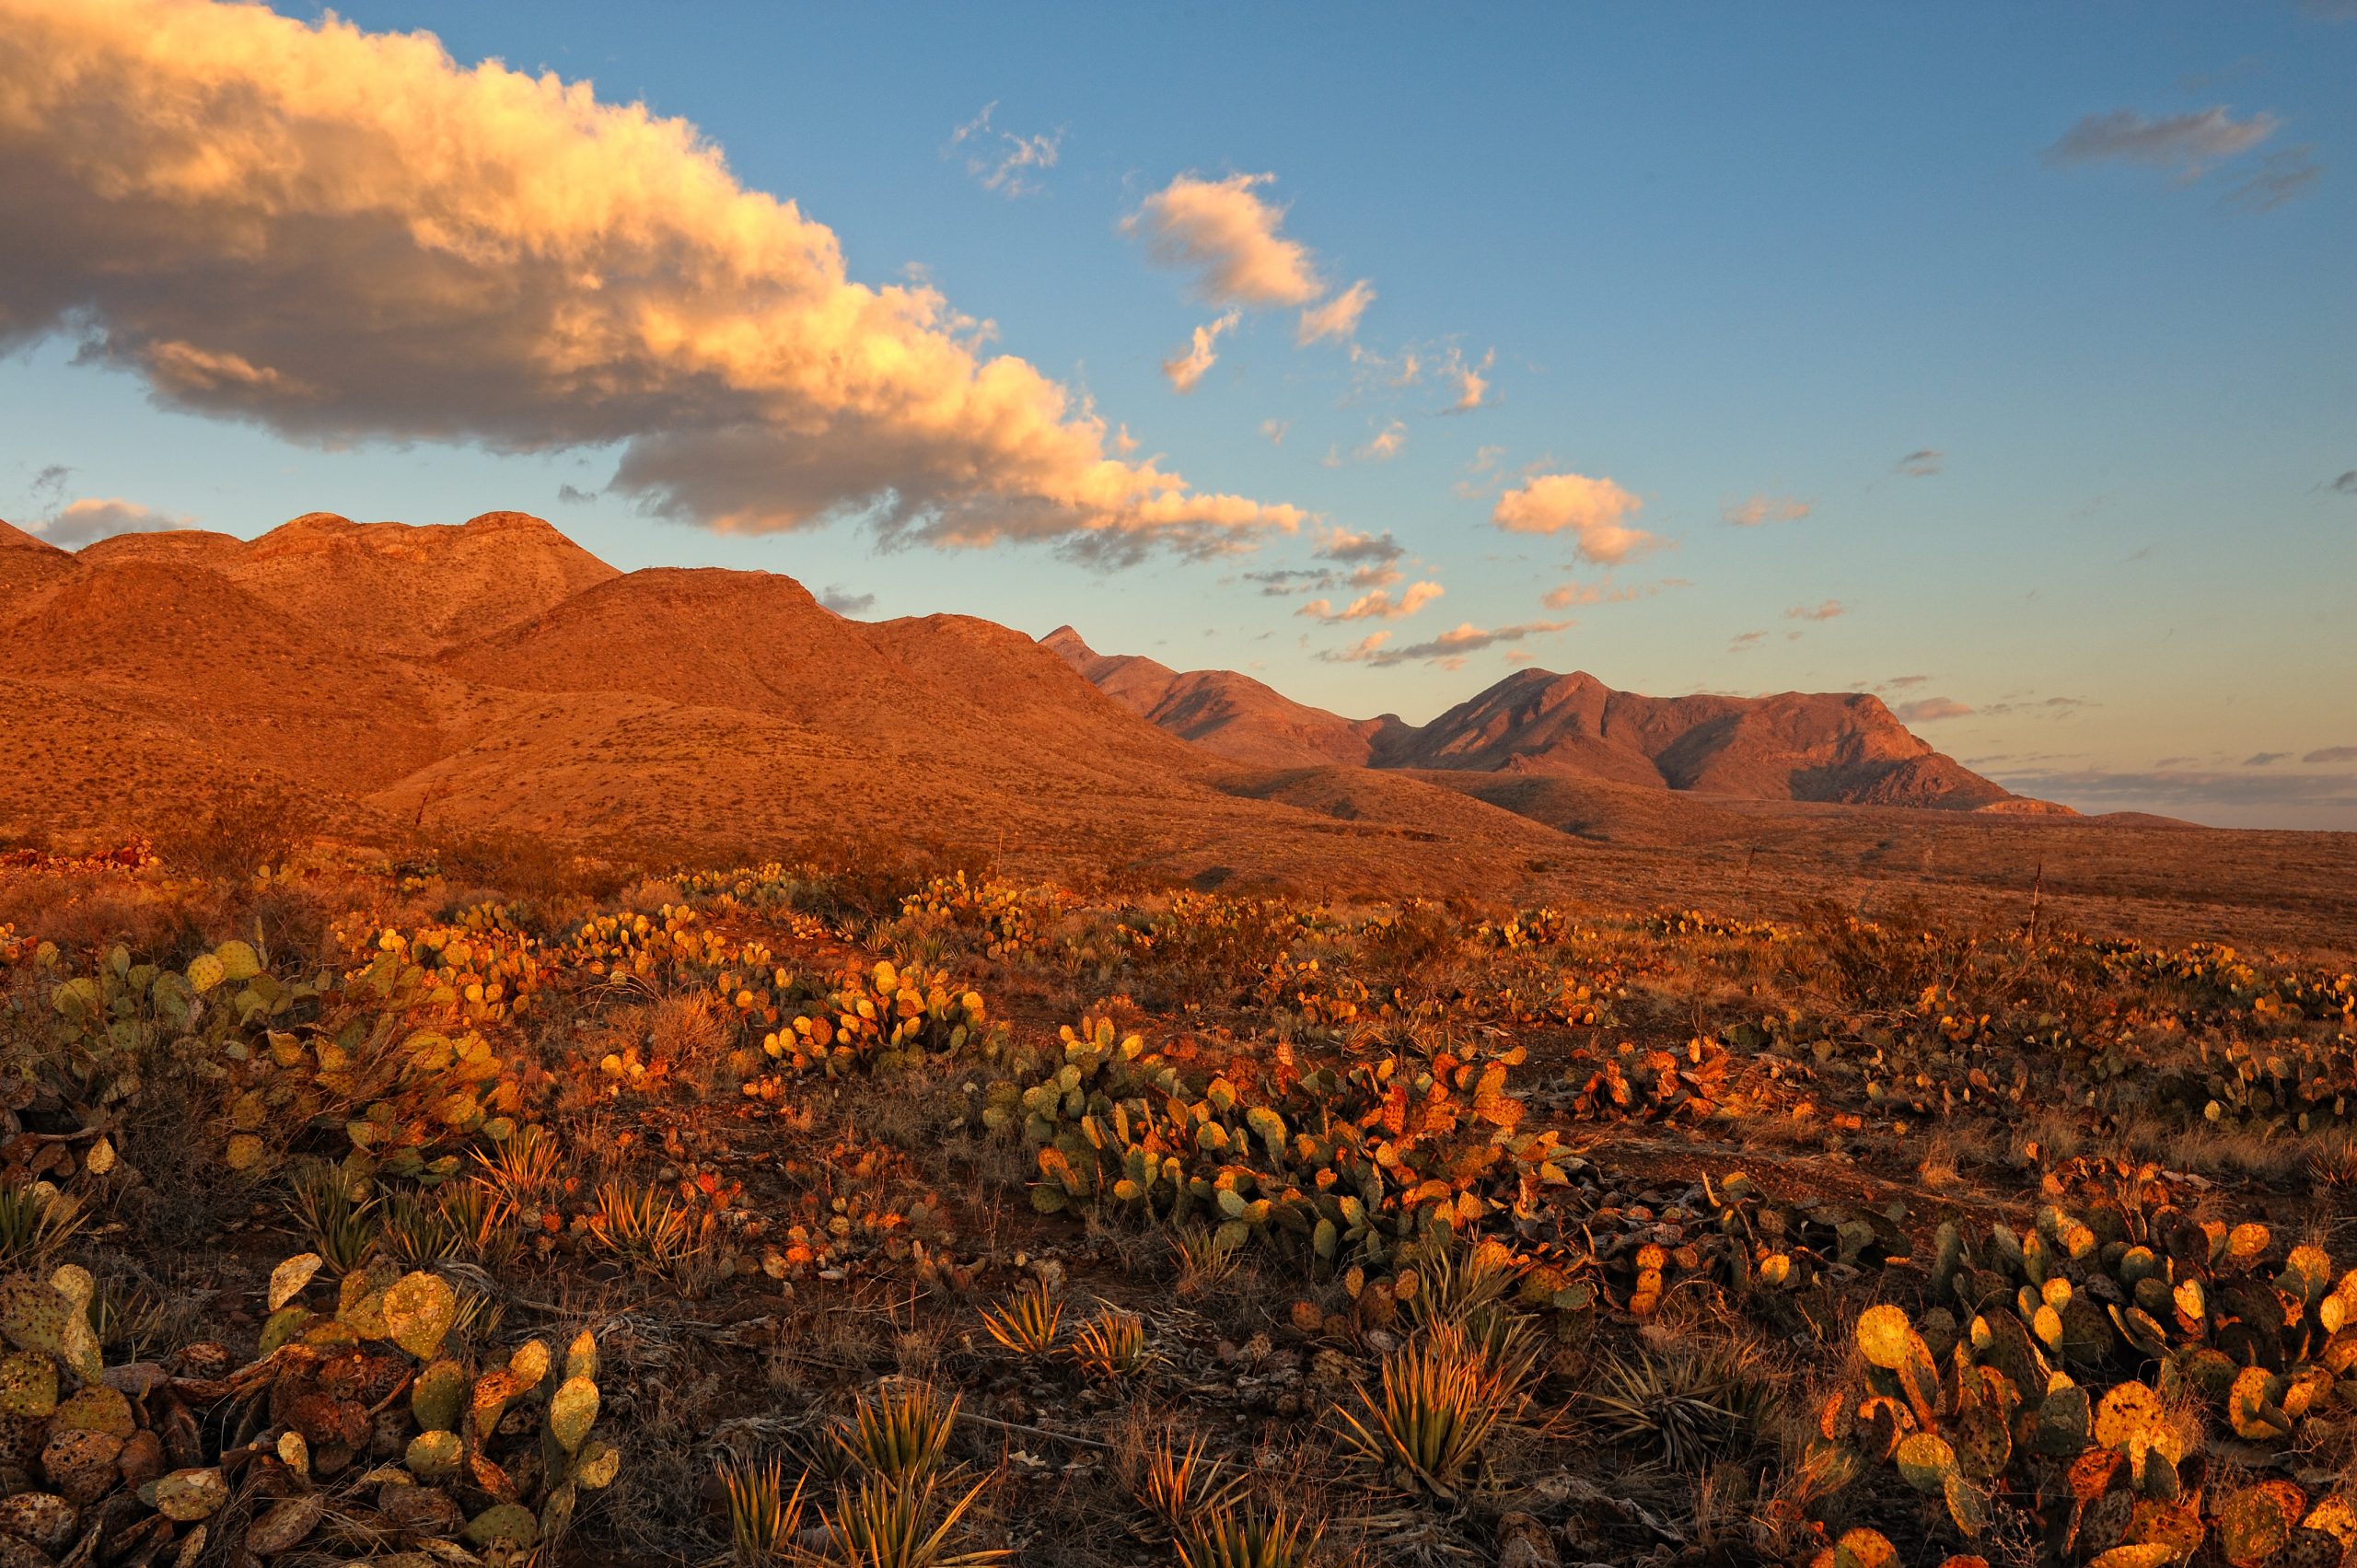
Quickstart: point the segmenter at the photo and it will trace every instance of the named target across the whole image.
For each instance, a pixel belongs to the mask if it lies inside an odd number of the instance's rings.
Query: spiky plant
[[[0,1269],[45,1269],[59,1250],[81,1228],[85,1217],[79,1202],[45,1183],[0,1185]]]
[[[1353,1392],[1359,1410],[1337,1405],[1338,1429],[1344,1443],[1357,1457],[1407,1490],[1420,1490],[1451,1502],[1481,1464],[1486,1447],[1499,1425],[1519,1414],[1525,1399],[1521,1379],[1504,1381],[1492,1367],[1483,1348],[1457,1325],[1438,1325],[1386,1355],[1380,1369],[1378,1392],[1370,1392],[1363,1383]]]
[[[387,1191],[376,1207],[379,1222],[379,1249],[408,1269],[422,1269],[449,1258],[458,1250],[458,1240],[439,1203],[433,1198],[409,1191]]]
[[[1660,1358],[1645,1353],[1607,1365],[1598,1387],[1585,1394],[1586,1405],[1604,1432],[1612,1441],[1650,1449],[1674,1469],[1695,1470],[1718,1458],[1747,1450],[1760,1433],[1772,1425],[1778,1397],[1772,1385],[1748,1358],[1720,1352],[1682,1350]]]
[[[375,1251],[379,1238],[374,1220],[377,1198],[359,1196],[352,1175],[341,1167],[319,1159],[300,1163],[290,1171],[288,1204],[293,1214],[329,1269],[340,1276],[363,1265]]]
[[[1226,1505],[1245,1483],[1240,1475],[1224,1483],[1217,1481],[1218,1461],[1205,1458],[1203,1439],[1191,1438],[1182,1451],[1166,1434],[1149,1452],[1136,1492],[1137,1500],[1177,1539],[1198,1514]]]
[[[760,1568],[794,1551],[806,1510],[803,1478],[797,1478],[790,1493],[784,1487],[783,1463],[773,1458],[761,1465],[728,1458],[717,1466],[718,1479],[726,1493],[734,1561],[745,1568]]]
[[[1268,1513],[1231,1504],[1209,1508],[1178,1535],[1173,1544],[1180,1568],[1305,1568],[1322,1535],[1322,1529],[1305,1530],[1305,1522],[1292,1517],[1281,1507]]]
[[[145,1287],[101,1277],[87,1307],[87,1316],[102,1346],[130,1362],[143,1360],[146,1352],[165,1339],[168,1318],[162,1301]]]
[[[598,1188],[596,1210],[587,1218],[588,1234],[618,1259],[642,1266],[661,1267],[685,1256],[691,1249],[690,1217],[668,1193],[658,1188],[608,1181]]]
[[[1109,1379],[1131,1376],[1144,1370],[1154,1360],[1143,1320],[1138,1315],[1108,1306],[1074,1333],[1072,1351],[1083,1366],[1097,1376]]]
[[[1169,1242],[1178,1274],[1174,1290],[1183,1299],[1192,1299],[1212,1291],[1234,1273],[1239,1260],[1239,1249],[1234,1243],[1223,1242],[1212,1227],[1200,1222],[1187,1222],[1170,1233]]]
[[[1009,1553],[999,1550],[949,1551],[950,1543],[963,1519],[988,1483],[986,1477],[953,1501],[947,1501],[936,1474],[899,1483],[877,1476],[864,1480],[855,1492],[839,1494],[836,1511],[820,1510],[833,1547],[830,1562],[843,1568],[972,1568],[1004,1561]]]
[[[1036,1279],[1004,1305],[981,1308],[981,1315],[984,1328],[998,1343],[1020,1354],[1038,1355],[1052,1351],[1059,1338],[1062,1307],[1042,1281]]]
[[[452,1184],[438,1196],[440,1212],[459,1253],[485,1268],[497,1268],[513,1260],[521,1242],[514,1225],[517,1208],[483,1179]]]
[[[482,1179],[491,1181],[510,1202],[525,1204],[556,1182],[563,1158],[554,1137],[540,1125],[528,1123],[517,1127],[488,1153],[477,1150],[475,1157],[482,1168]]]
[[[861,1400],[855,1419],[849,1428],[835,1434],[836,1443],[849,1458],[874,1476],[898,1482],[910,1482],[933,1473],[939,1466],[954,1427],[959,1397],[944,1400],[935,1388],[918,1382],[897,1388],[886,1387]]]

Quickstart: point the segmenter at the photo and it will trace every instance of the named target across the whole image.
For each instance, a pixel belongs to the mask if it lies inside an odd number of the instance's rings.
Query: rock
[[[75,1505],[57,1494],[31,1492],[0,1499],[0,1532],[29,1542],[53,1555],[71,1542],[80,1521],[80,1512]]]
[[[131,1363],[106,1368],[101,1376],[105,1385],[121,1392],[133,1400],[143,1400],[151,1393],[168,1383],[170,1375],[164,1366],[154,1363]]]
[[[0,1568],[53,1568],[51,1557],[29,1541],[14,1536],[0,1536]]]
[[[233,1365],[233,1357],[226,1346],[215,1342],[193,1342],[174,1352],[166,1365],[175,1376],[200,1381],[217,1379],[226,1375]]]
[[[1548,1529],[1538,1518],[1527,1513],[1509,1513],[1501,1519],[1498,1530],[1498,1568],[1559,1568],[1560,1559]]]

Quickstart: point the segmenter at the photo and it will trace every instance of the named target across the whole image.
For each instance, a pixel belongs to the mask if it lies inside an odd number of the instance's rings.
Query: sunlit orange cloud
[[[1662,544],[1660,538],[1624,521],[1641,508],[1643,501],[1609,478],[1591,478],[1575,473],[1541,474],[1502,494],[1492,511],[1492,524],[1505,531],[1545,534],[1572,533],[1575,554],[1599,564],[1614,564]]]
[[[431,34],[372,34],[331,17],[312,26],[257,7],[183,0],[0,0],[0,348],[63,331],[86,332],[92,354],[142,371],[159,400],[324,442],[369,437],[471,441],[507,450],[618,444],[617,487],[653,512],[727,530],[763,531],[859,515],[890,535],[947,545],[1039,538],[1091,553],[1131,556],[1150,544],[1217,551],[1307,520],[1296,507],[1194,491],[1178,475],[1109,454],[1107,424],[1066,389],[1018,357],[983,354],[986,326],[957,314],[934,288],[853,283],[834,233],[787,201],[744,188],[688,122],[597,99],[590,84],[454,62]]]
[[[1122,220],[1122,231],[1144,238],[1149,255],[1158,263],[1196,273],[1196,292],[1209,304],[1256,307],[1306,305],[1325,291],[1307,247],[1279,233],[1284,211],[1259,195],[1257,188],[1272,182],[1273,174],[1237,174],[1214,181],[1187,173],[1144,199],[1139,210]]]

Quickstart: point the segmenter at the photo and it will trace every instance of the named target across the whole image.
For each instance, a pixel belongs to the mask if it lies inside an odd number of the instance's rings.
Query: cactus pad
[[[406,1274],[385,1291],[382,1314],[387,1336],[403,1350],[422,1360],[430,1360],[439,1352],[457,1318],[457,1295],[448,1283],[436,1274],[420,1271]]]
[[[1859,1318],[1855,1331],[1858,1346],[1870,1365],[1894,1372],[1908,1360],[1909,1342],[1915,1333],[1903,1309],[1888,1305],[1879,1305],[1867,1308]]]
[[[1918,1432],[1909,1436],[1898,1446],[1895,1461],[1902,1478],[1919,1492],[1933,1495],[1941,1493],[1947,1478],[1955,1472],[1956,1461],[1954,1450],[1945,1440],[1934,1433]]]
[[[599,1393],[596,1383],[586,1376],[574,1376],[560,1386],[552,1399],[548,1411],[549,1433],[567,1454],[577,1452],[595,1422],[599,1408]]]

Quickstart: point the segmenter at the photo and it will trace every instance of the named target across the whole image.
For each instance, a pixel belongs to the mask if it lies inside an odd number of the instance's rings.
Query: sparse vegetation
[[[2357,1539],[2357,1260],[2344,1236],[2357,1124],[2357,978],[2313,960],[2129,943],[1827,911],[1789,923],[1672,913],[1331,904],[1178,891],[1079,892],[936,868],[615,866],[493,886],[514,850],[447,868],[312,849],[270,865],[273,923],[216,899],[220,873],[138,854],[12,860],[0,950],[0,1100],[15,1128],[0,1197],[0,1411],[30,1437],[0,1529],[52,1561],[88,1509],[191,1563],[427,1549],[448,1562],[735,1558],[739,1563],[1458,1563],[1500,1551],[1724,1562],[2337,1562]],[[102,893],[118,933],[91,942],[84,904]]]

